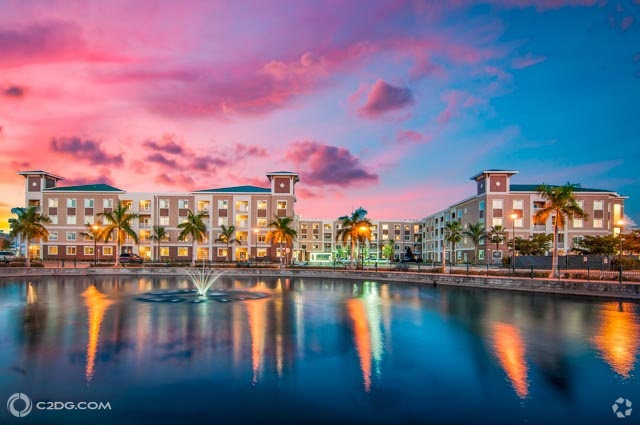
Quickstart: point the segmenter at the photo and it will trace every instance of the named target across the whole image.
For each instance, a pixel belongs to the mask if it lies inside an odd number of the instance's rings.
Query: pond
[[[151,303],[138,299],[144,293],[190,287],[186,277],[105,277],[21,279],[0,279],[0,392],[3,402],[16,393],[27,395],[33,409],[18,419],[2,408],[0,423],[43,424],[182,424],[188,423],[251,424],[288,423],[311,424],[490,423],[495,424],[620,423],[615,411],[631,414],[626,423],[640,416],[626,407],[626,399],[640,407],[640,382],[637,369],[640,345],[640,309],[637,303],[517,292],[425,286],[391,282],[309,278],[266,278],[222,276],[215,287],[266,294],[266,298],[228,302],[180,303]],[[28,402],[20,399],[13,403],[14,410],[25,412]]]

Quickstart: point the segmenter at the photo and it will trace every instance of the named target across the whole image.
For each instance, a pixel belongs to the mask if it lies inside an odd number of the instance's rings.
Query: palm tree
[[[25,240],[26,260],[26,267],[30,267],[30,239],[41,239],[48,240],[49,233],[44,224],[51,224],[51,219],[47,216],[41,215],[38,211],[38,207],[32,206],[24,208],[20,207],[11,209],[11,213],[17,215],[17,218],[11,218],[8,220],[11,230],[10,235],[13,237],[20,236]]]
[[[226,225],[221,225],[222,231],[219,238],[215,239],[215,243],[226,243],[227,247],[227,261],[231,261],[230,256],[231,251],[230,250],[230,245],[236,243],[240,245],[241,241],[233,237],[235,230],[235,226],[232,225],[228,227],[224,226]]]
[[[490,242],[496,244],[496,252],[500,251],[499,247],[501,243],[505,241],[506,235],[506,229],[501,225],[496,225],[491,227],[487,233],[487,237],[489,238]]]
[[[297,235],[296,230],[291,227],[293,219],[290,217],[280,217],[274,216],[275,220],[268,224],[271,228],[266,235],[267,244],[273,241],[280,244],[280,264],[283,265],[283,244],[289,245],[292,244]]]
[[[445,223],[445,240],[451,244],[452,258],[452,263],[455,264],[456,262],[456,244],[462,241],[463,235],[462,226],[460,222],[456,220]]]
[[[94,266],[96,266],[97,262],[96,245],[98,241],[101,241],[101,227],[100,229],[101,223],[99,222],[94,224],[86,223],[85,225],[88,231],[80,233],[82,236],[89,239],[89,240],[94,241]]]
[[[351,249],[350,260],[353,261],[353,255],[356,242],[360,245],[360,242],[364,243],[371,238],[371,228],[372,224],[370,220],[366,218],[367,211],[360,207],[349,215],[342,216],[337,219],[341,221],[341,227],[337,234],[337,238],[342,240],[343,245],[350,239]]]
[[[483,224],[479,222],[475,223],[476,224],[469,223],[467,229],[462,233],[470,238],[474,246],[474,264],[478,263],[477,262],[478,247],[480,244],[480,242],[486,238],[486,235]]]
[[[115,261],[115,267],[118,267],[120,263],[119,259],[122,243],[126,240],[127,236],[133,239],[137,245],[138,241],[138,236],[132,228],[132,220],[139,218],[138,214],[130,212],[127,207],[120,202],[119,201],[116,208],[109,212],[103,212],[96,215],[103,217],[105,224],[100,233],[99,238],[107,243],[115,233],[117,249]]]
[[[557,246],[558,234],[558,230],[564,227],[567,219],[580,218],[586,219],[587,215],[577,202],[573,194],[575,186],[569,183],[563,186],[553,186],[543,185],[537,188],[538,193],[545,201],[545,205],[534,213],[534,220],[540,222],[546,222],[550,215],[554,218],[553,225],[553,241],[552,270],[549,277],[559,278],[558,261],[558,250]]]
[[[160,241],[169,241],[170,239],[169,234],[164,226],[153,225],[153,233],[150,237],[150,239],[158,243],[158,246],[154,246],[154,260],[158,260],[158,255],[155,254],[158,252]]]
[[[191,265],[192,267],[196,265],[197,257],[197,243],[203,241],[207,230],[204,220],[204,213],[195,214],[189,209],[187,212],[187,219],[177,226],[181,231],[177,239],[185,241],[190,236],[192,239],[192,260]]]

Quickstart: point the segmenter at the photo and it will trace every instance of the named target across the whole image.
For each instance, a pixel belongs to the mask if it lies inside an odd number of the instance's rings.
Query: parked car
[[[119,260],[121,264],[142,264],[143,260],[143,258],[136,254],[132,253],[124,253],[119,256]]]
[[[14,253],[10,251],[0,251],[0,261],[7,263],[15,260],[15,258],[16,258]]]

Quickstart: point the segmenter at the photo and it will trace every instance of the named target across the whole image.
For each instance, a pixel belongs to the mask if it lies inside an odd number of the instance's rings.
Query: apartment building
[[[485,170],[471,177],[476,183],[476,190],[475,194],[423,219],[424,237],[422,241],[425,261],[442,261],[443,245],[447,244],[445,258],[451,260],[450,246],[445,241],[445,226],[448,221],[458,220],[464,229],[468,229],[469,224],[479,222],[487,230],[494,226],[501,226],[506,230],[508,240],[518,237],[527,238],[537,233],[551,234],[553,230],[553,216],[543,223],[535,222],[533,217],[537,209],[542,208],[546,203],[536,189],[542,184],[511,184],[511,178],[519,172],[511,170]],[[577,187],[573,193],[578,203],[588,216],[586,220],[575,218],[569,221],[559,234],[557,243],[560,255],[566,255],[576,243],[586,235],[598,235],[619,234],[622,230],[621,220],[624,216],[624,197],[610,190]],[[506,242],[497,246],[486,240],[482,240],[478,250],[478,262],[498,262],[509,253]],[[456,246],[456,257],[458,261],[474,261],[474,247],[472,241],[465,237],[462,242]]]
[[[193,245],[191,240],[182,241],[177,238],[181,230],[177,227],[186,217],[189,210],[205,215],[207,230],[206,238],[196,246],[197,258],[215,261],[261,259],[276,259],[280,254],[276,247],[266,243],[266,234],[269,229],[268,224],[274,217],[295,216],[295,184],[300,180],[297,173],[284,171],[267,173],[269,187],[245,186],[223,187],[185,192],[155,192],[141,193],[129,192],[104,184],[73,186],[61,186],[62,177],[43,171],[22,171],[18,174],[25,176],[25,205],[38,207],[42,213],[50,217],[53,222],[48,226],[49,240],[32,245],[32,256],[47,259],[61,259],[94,260],[94,255],[101,260],[115,259],[116,246],[114,241],[94,244],[92,238],[85,235],[92,224],[101,224],[101,213],[113,211],[119,201],[131,212],[139,215],[139,219],[133,221],[133,228],[139,236],[139,244],[128,238],[121,248],[123,252],[135,252],[147,259],[187,260],[192,258]],[[231,244],[229,254],[226,243],[216,242],[220,237],[222,225],[236,227],[235,237],[241,244]],[[169,237],[161,241],[153,241],[153,226],[163,226]]]
[[[316,262],[331,262],[338,258],[349,257],[348,248],[351,244],[350,239],[344,244],[338,236],[341,229],[341,222],[336,219],[303,219],[298,217],[297,222],[298,236],[294,251],[295,258],[302,260]],[[420,256],[422,248],[422,224],[414,220],[372,220],[371,237],[362,248],[361,252],[368,257],[383,257],[382,250],[384,245],[392,241],[394,250],[394,259],[400,259],[409,247],[413,253]]]

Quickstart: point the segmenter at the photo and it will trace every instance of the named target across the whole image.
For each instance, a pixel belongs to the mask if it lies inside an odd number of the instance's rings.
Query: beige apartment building
[[[235,238],[242,242],[231,246],[231,261],[257,260],[276,260],[280,254],[278,247],[266,243],[266,235],[273,217],[293,217],[298,237],[294,243],[292,255],[294,259],[327,264],[350,254],[338,236],[341,224],[337,218],[307,219],[295,214],[295,186],[299,179],[295,172],[267,172],[269,187],[241,186],[216,188],[176,193],[163,192],[132,193],[107,185],[60,186],[61,177],[42,171],[25,171],[18,173],[25,177],[25,204],[38,207],[54,221],[48,228],[51,236],[48,241],[33,245],[31,255],[39,258],[90,260],[94,258],[94,245],[91,239],[83,236],[89,226],[100,221],[99,213],[112,210],[119,201],[140,218],[134,221],[134,230],[139,234],[139,244],[127,239],[122,251],[138,253],[146,259],[186,260],[191,258],[192,242],[178,240],[179,225],[190,210],[205,214],[207,229],[205,240],[197,245],[197,258],[223,262],[227,257],[227,244],[214,242],[220,237],[221,226],[235,225]],[[476,183],[475,194],[421,220],[372,220],[371,237],[362,250],[367,257],[382,257],[383,247],[392,240],[394,260],[401,260],[408,247],[418,257],[426,261],[442,261],[446,221],[459,220],[465,230],[470,223],[480,223],[487,230],[494,226],[503,226],[510,240],[515,236],[525,238],[537,233],[553,233],[552,217],[545,223],[535,223],[532,214],[545,203],[537,191],[538,184],[511,184],[511,179],[518,171],[502,170],[485,170],[471,177]],[[624,216],[624,197],[612,191],[579,187],[574,191],[578,202],[588,215],[588,220],[573,219],[560,232],[557,245],[561,254],[569,253],[574,244],[585,235],[617,234],[623,230],[619,222]],[[484,239],[478,249],[477,262],[498,262],[508,254],[507,244],[503,243],[498,247]],[[474,262],[475,249],[468,237],[456,246],[456,260]],[[115,243],[98,243],[96,255],[100,260],[115,259]],[[170,238],[159,242],[152,240],[153,226],[162,226],[169,232]],[[446,245],[446,260],[451,261],[450,245]]]
[[[204,214],[207,231],[204,241],[197,244],[197,258],[215,261],[225,261],[227,257],[227,245],[216,241],[220,236],[222,225],[228,226],[233,225],[236,229],[235,237],[241,243],[230,245],[231,252],[229,257],[232,261],[276,259],[280,254],[276,247],[266,243],[266,234],[269,229],[268,225],[275,217],[295,216],[295,185],[299,180],[298,174],[286,171],[267,173],[269,187],[243,186],[225,187],[175,193],[164,192],[133,193],[104,184],[73,186],[58,185],[63,178],[44,171],[22,171],[25,181],[25,205],[38,207],[42,213],[50,217],[53,222],[48,226],[49,240],[32,245],[30,255],[44,259],[93,260],[95,255],[99,260],[113,260],[117,254],[115,241],[95,244],[91,238],[84,235],[90,230],[89,226],[102,223],[100,213],[112,211],[120,201],[130,211],[139,215],[139,219],[133,221],[133,228],[139,236],[139,245],[129,238],[122,246],[122,252],[134,252],[147,259],[170,260],[188,260],[192,258],[192,241],[180,241],[178,224],[185,220],[189,210]],[[170,237],[161,241],[153,241],[153,226],[163,226],[167,231]]]
[[[476,183],[476,190],[475,194],[423,219],[424,235],[423,243],[424,259],[428,261],[441,261],[442,257],[446,222],[457,219],[466,231],[470,223],[481,223],[487,231],[494,226],[502,226],[506,231],[506,237],[509,241],[515,237],[527,238],[537,233],[553,234],[553,216],[544,223],[536,223],[533,218],[536,210],[543,207],[546,201],[536,192],[540,184],[511,184],[511,178],[518,171],[502,170],[485,170],[471,177]],[[579,204],[587,214],[587,220],[575,218],[567,223],[558,236],[558,248],[560,255],[568,254],[576,242],[587,235],[598,235],[619,234],[622,230],[621,221],[624,217],[624,197],[610,190],[576,187],[574,194]],[[497,246],[487,240],[482,240],[478,250],[478,262],[500,262],[503,257],[509,255],[506,242]],[[466,237],[456,248],[456,260],[473,262],[474,244]],[[445,258],[451,262],[450,246],[447,242]]]

